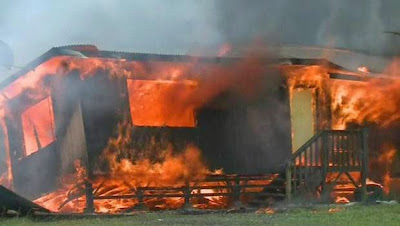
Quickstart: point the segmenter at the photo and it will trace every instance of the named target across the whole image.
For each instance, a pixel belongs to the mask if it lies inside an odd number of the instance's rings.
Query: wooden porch
[[[337,173],[336,178],[332,181],[330,187],[339,180],[341,175],[346,175],[354,186],[356,188],[360,187],[362,190],[362,200],[366,201],[366,185],[368,170],[368,147],[367,140],[368,132],[366,128],[359,130],[324,130],[315,135],[295,152],[293,154],[286,167],[286,194],[289,201],[294,197],[302,194],[320,192],[321,194],[329,192],[327,184],[327,174]],[[352,173],[360,173],[360,178],[358,181],[353,177]]]

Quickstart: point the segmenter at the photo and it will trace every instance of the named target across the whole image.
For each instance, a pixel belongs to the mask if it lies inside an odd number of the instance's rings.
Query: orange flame
[[[360,72],[366,73],[370,73],[369,69],[367,69],[369,68],[365,66],[361,66],[356,69]]]
[[[52,58],[13,82],[2,90],[0,97],[0,108],[3,113],[7,101],[21,95],[31,100],[37,101],[48,97],[52,90],[52,85],[47,78],[52,77],[56,78],[69,75],[72,71],[78,71],[81,80],[85,80],[99,73],[109,74],[111,78],[119,78],[128,79],[127,83],[130,97],[132,121],[134,125],[147,126],[186,126],[191,127],[195,126],[194,110],[209,102],[222,93],[228,90],[240,95],[247,99],[255,97],[262,87],[259,81],[266,73],[263,61],[259,56],[249,57],[242,61],[224,65],[199,64],[195,59],[191,62],[183,63],[179,62],[129,61],[117,59],[89,58],[78,58],[66,56]],[[128,159],[117,159],[110,151],[112,146],[118,147],[122,151],[125,140],[130,140],[124,136],[119,136],[117,140],[111,139],[103,157],[109,163],[111,176],[107,177],[97,177],[92,182],[94,186],[100,186],[99,179],[107,180],[107,189],[114,183],[118,183],[118,189],[109,189],[105,194],[125,193],[132,190],[129,186],[124,189],[122,185],[128,180],[132,187],[142,186],[181,185],[186,179],[199,180],[208,172],[201,159],[198,149],[190,146],[183,152],[179,154],[172,154],[177,150],[165,149],[158,149],[158,155],[164,160],[153,163],[151,159],[143,158],[133,162]],[[31,124],[32,114],[27,109],[24,119],[24,131],[28,131],[26,155],[32,154],[40,146],[44,146],[53,141],[42,130],[49,124],[36,119]],[[53,210],[58,210],[61,201],[80,194],[82,186],[68,184],[56,192],[43,197],[35,201]],[[85,197],[80,197],[64,204],[61,210],[82,210]],[[95,207],[99,211],[115,211],[110,206],[110,201],[103,201],[97,200],[96,203],[105,203]],[[114,206],[126,205],[131,207],[135,202],[121,201]],[[119,175],[129,173],[129,179]],[[209,198],[208,201],[216,202],[216,198]],[[7,112],[2,115],[7,114],[12,117],[11,113]],[[40,113],[40,109],[34,112]],[[128,153],[136,150],[129,150]]]
[[[374,125],[381,129],[389,129],[394,126],[397,126],[400,121],[400,80],[399,59],[395,59],[384,72],[384,74],[380,75],[369,76],[335,70],[322,66],[283,66],[284,70],[288,75],[289,92],[293,94],[293,90],[301,88],[312,89],[317,89],[319,93],[319,107],[323,106],[330,105],[331,123],[317,122],[323,125],[321,129],[345,129],[354,126]],[[371,162],[376,164],[380,168],[385,169],[380,179],[385,186],[384,189],[387,193],[389,186],[391,167],[396,151],[394,147],[389,148],[385,145],[381,145],[379,150],[373,150],[374,152],[381,153],[377,156],[372,156]],[[328,79],[331,72],[340,74],[351,75],[361,81],[339,80]],[[371,171],[376,173],[377,169],[371,169]],[[318,109],[318,112],[323,112],[323,109]],[[329,118],[326,115],[321,118]]]
[[[28,156],[37,151],[40,147],[45,147],[55,140],[54,127],[54,119],[52,106],[52,102],[50,96],[37,104],[31,107],[21,114],[22,124],[24,135],[25,151],[25,155]]]
[[[232,47],[230,44],[226,43],[222,45],[218,52],[217,56],[221,57],[224,56],[225,56],[231,51]]]
[[[3,90],[0,96],[0,112],[4,112],[4,106],[8,99],[21,95],[37,100],[47,97],[52,89],[44,82],[47,76],[64,76],[75,70],[79,71],[81,81],[106,71],[112,78],[123,78],[128,80],[132,121],[135,125],[158,126],[164,125],[193,127],[195,123],[194,111],[212,100],[225,91],[232,91],[247,99],[255,98],[264,87],[260,80],[268,74],[261,56],[250,56],[238,62],[224,66],[201,64],[195,61],[186,63],[168,62],[145,62],[95,58],[55,57],[39,66],[14,82]],[[283,71],[287,72],[290,92],[297,88],[318,88],[321,99],[331,107],[332,115],[331,127],[325,122],[324,128],[345,129],[352,123],[359,125],[366,123],[375,123],[384,128],[400,120],[400,80],[377,77],[362,82],[340,81],[329,81],[329,73],[334,71],[324,65],[316,66],[282,66]],[[157,149],[159,161],[145,157],[133,161],[129,157],[119,158],[117,153],[137,153],[128,145],[131,141],[130,126],[125,120],[119,127],[118,137],[109,139],[109,145],[103,152],[102,159],[109,164],[109,175],[98,175],[91,179],[97,195],[131,194],[138,186],[181,186],[188,180],[201,180],[209,172],[201,158],[200,150],[193,146],[189,146],[178,154],[170,147]],[[55,192],[35,201],[56,212],[66,199],[71,198],[59,211],[77,210],[83,211],[85,201],[81,185],[77,185],[75,181]],[[137,202],[133,200],[95,200],[96,212],[113,212],[133,206]],[[147,204],[153,207],[172,208],[182,204],[182,199],[147,200]],[[388,72],[394,76],[398,67],[397,61]],[[230,51],[230,47],[222,47],[220,54],[224,55]],[[178,117],[165,117],[167,114]],[[180,87],[178,94],[173,93]],[[143,112],[150,113],[145,116]]]
[[[149,187],[166,186],[177,187],[184,186],[187,181],[200,180],[204,179],[205,175],[209,172],[203,163],[199,149],[193,146],[188,146],[181,154],[175,154],[171,146],[164,150],[158,150],[158,155],[163,157],[161,161],[156,162],[148,157],[144,157],[139,159],[134,162],[128,158],[119,159],[118,153],[133,153],[129,148],[131,136],[131,126],[128,122],[124,122],[119,125],[119,132],[118,136],[109,140],[108,146],[103,152],[102,159],[109,164],[109,171],[107,175],[97,175],[91,182],[95,190],[95,195],[100,197],[110,195],[130,195],[135,194],[136,187]],[[53,211],[70,212],[82,212],[85,206],[85,197],[83,191],[82,183],[75,183],[82,179],[76,179],[75,182],[69,183],[64,187],[55,192],[34,201]],[[133,199],[124,200],[95,200],[95,206],[96,212],[116,212],[133,207],[138,201]],[[161,200],[150,199],[145,202],[151,208],[179,208],[183,203],[183,198],[165,198]],[[63,206],[63,203],[77,193],[81,194],[72,200]],[[82,173],[81,167],[77,167],[77,173],[74,178],[79,178]],[[216,202],[218,199],[213,198],[208,201]]]
[[[393,162],[394,161],[397,150],[394,147],[388,146],[386,150],[379,156],[378,155],[377,162],[378,162],[380,166],[384,168],[383,183],[383,188],[385,193],[388,194],[390,190],[391,174],[391,170]]]
[[[127,86],[128,84],[130,106],[132,122],[134,125],[141,126],[145,126],[149,125],[154,126],[189,127],[195,127],[195,111],[194,107],[179,100],[179,98],[186,98],[193,93],[197,85],[195,82],[186,81],[182,82],[162,80],[151,81],[147,80],[136,80],[128,79]]]

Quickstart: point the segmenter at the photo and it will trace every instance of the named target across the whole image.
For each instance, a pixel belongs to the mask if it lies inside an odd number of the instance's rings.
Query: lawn
[[[65,220],[38,221],[26,218],[0,219],[0,225],[63,225],[94,225],[98,226],[105,225],[197,225],[297,225],[339,225],[343,226],[352,225],[400,225],[400,204],[391,205],[385,204],[379,204],[381,205],[363,206],[359,205],[351,206],[308,208],[287,210],[274,213],[219,213],[207,214],[189,215],[171,211],[159,212],[145,213],[127,217],[109,218],[75,219]]]

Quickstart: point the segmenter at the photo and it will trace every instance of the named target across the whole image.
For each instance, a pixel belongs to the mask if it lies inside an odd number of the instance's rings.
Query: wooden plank
[[[304,149],[308,147],[317,139],[322,135],[322,132],[319,132],[319,133],[315,135],[303,145],[296,151],[292,154],[292,159],[294,159],[300,155],[300,154],[304,152]]]
[[[350,134],[349,133],[346,137],[346,143],[345,141],[346,147],[346,151],[347,149],[346,156],[346,164],[347,166],[351,166],[351,157],[350,155],[352,151],[350,148],[350,140],[352,135]]]
[[[95,201],[96,200],[100,200],[117,199],[137,199],[137,195],[135,194],[131,194],[133,195],[119,195],[103,196],[97,196],[93,197]]]
[[[345,168],[346,166],[345,151],[346,153],[345,146],[345,135],[341,134],[343,135],[340,135],[340,154],[341,160],[340,159],[341,164],[341,167]]]
[[[308,173],[308,167],[309,167],[308,163],[307,150],[311,149],[309,148],[307,148],[305,154],[305,167],[303,168],[304,172],[304,179],[305,187],[309,184],[307,183],[308,181],[309,176]]]
[[[331,147],[331,154],[330,163],[332,163],[332,166],[335,166],[335,160],[336,162],[335,153],[335,134],[333,133],[331,133],[332,138],[330,139],[332,139],[331,142],[332,140]]]
[[[0,185],[0,207],[4,210],[14,210],[20,212],[20,214],[25,215],[26,215],[32,212],[37,211],[45,212],[49,213],[50,211],[45,208],[38,205],[20,196],[8,189]]]
[[[293,184],[293,188],[292,186],[293,192],[293,194],[296,194],[297,190],[298,183],[297,168],[295,164],[294,164],[292,165],[291,166],[292,172]]]
[[[321,150],[320,146],[322,141],[322,138],[319,138],[316,143],[316,147],[314,148],[316,148],[315,157],[315,166],[320,166],[321,160],[320,158],[321,154],[320,152]]]
[[[365,202],[367,201],[367,185],[366,183],[368,171],[368,132],[367,128],[364,128],[362,131],[361,135],[362,147],[362,162],[361,173],[362,197],[362,201]]]
[[[327,171],[330,172],[339,172],[343,170],[343,167],[336,166],[334,167],[330,166],[332,167],[329,167]],[[351,167],[347,167],[346,170],[350,172],[360,172],[360,167],[358,166],[349,166]]]
[[[291,201],[292,195],[292,172],[291,161],[287,163],[286,168],[286,174],[285,172],[286,180],[285,188],[286,194],[286,199],[289,201]]]
[[[341,135],[340,141],[341,147],[341,161],[342,167],[344,167],[345,169],[346,165],[346,150],[347,152],[346,148],[345,143],[346,145],[345,141],[346,135]]]
[[[245,184],[247,185],[240,185],[241,190],[242,189],[251,188],[263,188],[267,186],[268,186],[268,188],[276,189],[283,188],[283,186],[275,186],[267,184],[254,185],[250,184]],[[192,187],[189,188],[193,189],[228,189],[231,187],[229,186],[196,186]]]
[[[87,165],[87,159],[86,140],[84,132],[84,128],[82,116],[81,105],[78,99],[74,104],[74,106],[70,106],[71,113],[68,118],[70,119],[64,126],[63,130],[65,130],[62,135],[58,137],[57,150],[59,155],[62,160],[60,163],[60,172],[64,173],[64,174],[72,171],[74,164],[73,164],[75,160],[80,159],[85,166]]]
[[[302,187],[302,183],[304,178],[303,175],[303,166],[302,168],[303,164],[302,166],[303,162],[302,164],[303,160],[303,157],[304,153],[303,153],[299,156],[300,162],[298,169],[298,176],[299,188]]]
[[[307,167],[308,165],[308,152],[310,148],[311,147],[307,147],[305,150],[304,155],[304,166]]]
[[[318,141],[318,138],[311,146],[310,161],[311,161],[310,166],[315,166],[315,161],[316,163],[315,159],[316,149],[316,145]]]
[[[351,151],[352,166],[356,166],[356,153],[355,142],[354,144],[355,140],[355,134],[353,133],[351,137],[350,145]]]
[[[322,156],[323,160],[322,161],[322,179],[323,177],[322,184],[322,191],[324,192],[326,189],[326,182],[327,170],[329,166],[328,167],[329,162],[329,158],[328,141],[329,135],[326,131],[323,136],[322,143],[323,143]]]
[[[343,145],[342,140],[342,134],[338,134],[337,149],[338,149],[337,153],[338,157],[338,165],[339,167],[343,167],[343,148],[342,143]]]
[[[281,193],[277,193],[263,192],[243,192],[240,194],[245,195],[250,195],[252,194],[261,195],[275,197],[285,197],[286,195]],[[209,195],[204,195],[207,196]]]

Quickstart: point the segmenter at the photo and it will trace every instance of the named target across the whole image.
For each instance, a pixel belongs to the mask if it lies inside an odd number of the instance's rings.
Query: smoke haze
[[[17,64],[24,64],[54,46],[82,43],[96,44],[103,49],[145,52],[170,53],[186,53],[215,46],[224,42],[248,42],[257,36],[269,37],[286,44],[325,45],[362,50],[374,53],[397,53],[398,49],[389,44],[400,46],[400,38],[389,34],[382,34],[386,30],[400,31],[400,25],[400,2],[395,0],[380,1],[312,0],[297,1],[289,0],[255,0],[251,1],[233,0],[206,1],[202,0],[173,0],[169,1],[155,0],[112,1],[104,0],[41,1],[27,0],[8,1],[0,0],[0,39],[8,43],[14,51]]]
[[[398,54],[400,49],[400,37],[389,34],[384,34],[384,31],[400,31],[400,15],[396,12],[400,11],[400,1],[392,0],[387,1],[363,0],[350,1],[342,0],[304,0],[300,1],[286,0],[255,0],[251,1],[231,0],[216,1],[216,6],[218,13],[218,30],[222,32],[222,36],[227,40],[238,43],[246,43],[252,38],[259,36],[271,38],[275,41],[285,44],[314,45],[347,48],[375,54]]]
[[[211,1],[199,0],[172,0],[168,1],[158,0],[122,0],[118,1],[98,0],[47,1],[21,0],[14,1],[0,0],[0,39],[9,44],[15,53],[16,65],[22,66],[50,48],[56,46],[82,43],[94,44],[103,49],[125,51],[167,53],[191,53],[206,49],[212,49],[225,42],[248,43],[256,37],[266,37],[280,43],[287,44],[317,45],[356,49],[376,54],[398,54],[400,46],[400,37],[390,34],[384,34],[383,31],[400,31],[400,2],[395,0],[378,1],[374,0],[339,1],[325,0],[306,0],[302,1],[284,0],[215,0]]]
[[[83,1],[79,0],[63,1],[52,1],[20,0],[14,1],[0,0],[0,39],[9,44],[13,50],[17,65],[24,65],[49,49],[55,46],[77,44],[95,44],[101,49],[124,51],[165,53],[184,53],[200,47],[200,45],[211,45],[215,42],[219,42],[219,34],[215,26],[210,26],[214,20],[213,5],[206,1],[189,0],[185,1],[173,0],[169,1],[155,0],[127,0],[123,1],[93,0]]]

